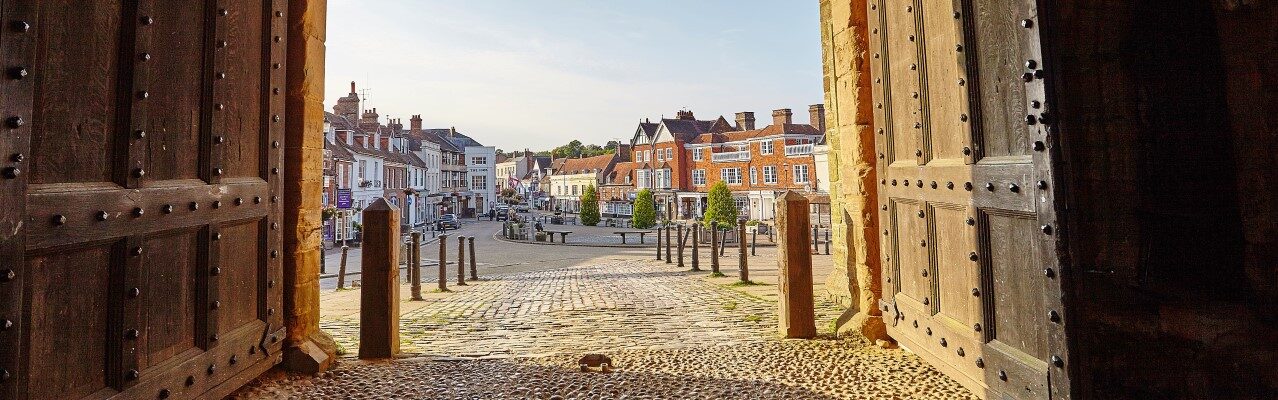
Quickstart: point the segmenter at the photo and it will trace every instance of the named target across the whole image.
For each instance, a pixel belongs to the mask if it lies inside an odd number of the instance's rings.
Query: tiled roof
[[[787,134],[821,135],[820,131],[808,124],[785,124],[783,125],[770,125],[762,129],[743,131],[737,131],[722,133],[704,133],[687,142],[691,144],[699,144],[722,143],[742,141],[756,138]]]
[[[572,158],[566,159],[562,167],[556,170],[556,174],[568,174],[587,173],[594,170],[605,171],[616,157],[612,154],[605,154],[597,156],[584,158]]]
[[[352,160],[353,157],[346,147],[345,143],[337,143],[331,142],[326,139],[324,144],[324,148],[331,151],[330,152],[333,159]]]
[[[635,163],[625,162],[618,162],[615,166],[607,181],[608,184],[628,184],[626,181],[626,177],[631,175],[631,174],[636,168]]]

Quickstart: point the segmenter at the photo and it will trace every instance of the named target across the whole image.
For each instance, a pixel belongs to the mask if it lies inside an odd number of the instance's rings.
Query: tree
[[[632,225],[638,229],[646,229],[655,225],[655,204],[652,191],[648,189],[643,189],[638,192],[633,208]]]
[[[593,184],[586,187],[585,191],[581,199],[580,214],[581,223],[586,226],[595,226],[600,222],[600,218],[598,196],[596,188]]]
[[[714,228],[716,224],[720,227],[728,226],[726,227],[736,226],[738,215],[738,210],[730,191],[725,183],[721,181],[714,184],[711,188],[708,195],[708,203],[704,218],[705,223],[708,228]]]

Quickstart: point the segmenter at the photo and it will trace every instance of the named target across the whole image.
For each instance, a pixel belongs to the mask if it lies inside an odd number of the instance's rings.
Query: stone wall
[[[285,366],[291,370],[312,373],[326,369],[333,359],[337,347],[319,328],[320,313],[318,276],[321,255],[319,247],[322,240],[321,193],[323,186],[323,109],[325,58],[326,0],[289,0],[289,13],[287,66],[285,155],[284,182],[284,283],[285,287],[284,314],[287,329]]]
[[[828,131],[830,182],[835,268],[826,281],[826,290],[831,297],[850,310],[841,320],[840,331],[857,331],[873,339],[887,339],[877,304],[881,296],[877,206],[877,180],[874,170],[873,114],[871,109],[870,70],[867,61],[866,5],[860,0],[821,0],[821,30],[827,127]]]

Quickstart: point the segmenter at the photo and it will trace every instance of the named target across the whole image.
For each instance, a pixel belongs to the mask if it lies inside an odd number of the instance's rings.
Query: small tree
[[[727,186],[724,182],[720,181],[713,185],[709,192],[707,210],[704,215],[704,220],[708,228],[722,227],[726,226],[730,227],[735,226],[738,216],[738,211],[731,193]]]
[[[641,189],[638,193],[634,202],[633,208],[632,225],[638,229],[646,229],[655,225],[655,204],[652,192],[648,189]]]
[[[600,218],[598,196],[594,185],[587,186],[581,199],[580,218],[582,224],[588,226],[595,226],[600,222]]]

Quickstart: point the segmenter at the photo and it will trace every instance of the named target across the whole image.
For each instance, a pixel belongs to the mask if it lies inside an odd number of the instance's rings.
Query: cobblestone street
[[[755,285],[736,285],[736,257],[721,259],[725,277],[711,278],[708,271],[693,272],[653,259],[652,251],[506,243],[478,234],[497,225],[477,224],[466,229],[479,238],[482,280],[447,293],[429,292],[425,301],[408,301],[408,289],[401,290],[401,344],[405,357],[394,361],[366,362],[353,359],[358,347],[358,290],[324,293],[321,327],[333,336],[346,354],[336,369],[317,377],[273,377],[249,386],[235,396],[241,398],[562,398],[777,398],[971,398],[970,394],[908,352],[884,349],[856,338],[833,339],[831,330],[841,310],[817,292],[817,324],[824,337],[813,341],[781,340],[777,332],[776,267],[774,249],[760,249],[759,256],[750,258]],[[615,374],[580,373],[574,361],[587,352],[609,355],[617,366]],[[830,263],[829,256],[815,256],[817,283],[822,281]],[[561,260],[530,265],[514,262],[529,255]],[[707,251],[701,257],[702,270],[710,269]],[[435,276],[433,267],[422,275]]]

